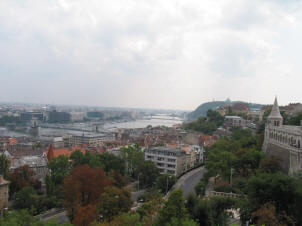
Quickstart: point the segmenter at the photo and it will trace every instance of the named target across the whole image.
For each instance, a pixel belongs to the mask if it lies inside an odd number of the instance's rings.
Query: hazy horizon
[[[280,105],[298,102],[302,102],[301,91],[302,78],[301,71],[302,46],[300,42],[302,35],[302,0],[282,0],[221,0],[189,1],[171,0],[164,1],[128,0],[105,1],[63,0],[31,1],[2,0],[0,6],[0,102],[10,102],[47,103],[59,105],[80,105],[119,108],[129,108],[193,110],[203,103],[208,101],[229,99],[264,104],[272,104],[276,94]]]

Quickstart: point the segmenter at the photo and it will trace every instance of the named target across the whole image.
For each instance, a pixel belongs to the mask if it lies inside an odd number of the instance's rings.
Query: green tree
[[[152,161],[145,161],[141,162],[137,169],[136,175],[137,173],[139,180],[139,186],[142,187],[152,187],[156,181],[157,178],[159,174],[158,168],[156,166]]]
[[[6,156],[4,154],[0,154],[0,174],[3,175],[4,178],[7,179],[9,175],[9,167],[10,163]]]
[[[298,114],[299,115],[293,116],[293,117],[289,119],[289,125],[294,125],[299,126],[302,119],[302,112]]]
[[[130,209],[132,204],[131,195],[130,191],[126,190],[127,189],[122,189],[115,187],[106,187],[104,193],[101,194],[101,201],[98,208],[99,212],[103,217],[106,221],[110,222],[113,218],[115,216],[119,215],[119,214],[128,212]]]
[[[80,150],[78,150],[74,151],[70,156],[70,159],[73,160],[73,165],[75,166],[79,165],[88,164],[88,159],[85,157],[88,157],[84,155]]]
[[[260,165],[259,167],[260,171],[268,173],[276,173],[280,171],[281,171],[280,159],[274,156],[269,156],[271,157],[266,157],[265,159],[261,160]]]
[[[194,195],[190,195],[188,198],[186,205],[193,219],[201,225],[208,226],[216,225],[220,225],[224,226],[228,225],[228,220],[231,214],[226,211],[236,205],[236,203],[233,199],[227,198],[217,197],[213,197],[209,199],[200,199],[198,198]]]
[[[61,155],[56,158],[52,158],[52,160],[47,165],[51,173],[52,178],[56,185],[62,184],[63,182],[64,177],[68,175],[71,171],[72,167],[72,163],[70,162],[68,157],[63,155]]]
[[[195,193],[198,195],[204,196],[205,194],[207,184],[206,183],[204,180],[201,180],[195,187]]]
[[[126,165],[126,173],[132,177],[136,177],[135,173],[138,167],[143,160],[144,162],[144,153],[142,150],[141,146],[137,143],[134,145],[129,145],[126,147],[122,147],[120,150],[122,159],[125,161]]]
[[[269,203],[273,203],[276,208],[276,213],[279,214],[286,213],[286,215],[291,216],[298,222],[302,222],[302,218],[301,214],[302,208],[302,186],[300,181],[295,178],[284,175],[280,173],[270,174],[266,173],[262,173],[252,177],[248,180],[247,191],[248,197],[252,207],[251,212],[255,211],[261,208],[264,204]]]
[[[109,153],[106,153],[99,155],[100,160],[104,170],[105,171],[108,173],[113,170],[116,171],[120,172],[123,176],[125,173],[125,162],[119,157],[114,155],[114,154]]]
[[[210,109],[210,110],[207,111],[207,117],[199,117],[198,120],[195,121],[190,123],[185,124],[184,127],[187,130],[191,130],[205,133],[206,134],[212,134],[218,127],[222,125],[224,121],[224,117],[222,116],[217,112]]]
[[[170,190],[171,187],[176,183],[177,179],[174,175],[167,174],[163,174],[159,176],[157,180],[157,185],[158,189],[160,189],[162,193],[165,193]]]
[[[62,155],[55,158],[54,158],[48,163],[48,167],[50,170],[50,174],[47,174],[45,179],[46,185],[47,194],[50,195],[54,195],[59,198],[64,198],[63,192],[62,191],[62,187],[64,179],[70,173],[72,168],[72,164],[67,156]]]
[[[44,222],[36,219],[27,212],[29,211],[23,210],[19,211],[10,211],[5,213],[4,215],[5,216],[0,218],[0,226],[60,226],[73,226],[69,223],[67,223],[59,224],[55,222],[51,221]]]
[[[35,211],[35,207],[37,204],[38,199],[36,191],[32,188],[32,187],[28,186],[23,188],[17,193],[16,193],[13,205],[15,209],[28,209],[33,214],[37,213]]]
[[[183,226],[198,226],[198,222],[197,224],[194,220],[186,218],[184,219],[179,220],[178,218],[172,218],[172,219],[171,223],[167,224],[169,226],[176,226],[174,225]]]
[[[174,222],[174,225],[182,225],[182,222],[189,217],[187,210],[185,206],[185,200],[183,196],[183,191],[180,189],[175,189],[170,195],[162,210],[159,212],[159,216],[155,224],[156,225],[162,225],[160,226],[166,225],[170,225]]]
[[[216,111],[209,109],[207,112],[207,117],[210,122],[214,122],[218,128],[220,126],[224,123],[224,117],[222,116]]]
[[[115,217],[114,218],[113,220],[109,222],[105,221],[97,224],[93,224],[92,226],[117,226],[121,225],[126,226],[142,226],[145,224],[142,224],[140,217],[137,213],[124,213],[120,215]]]

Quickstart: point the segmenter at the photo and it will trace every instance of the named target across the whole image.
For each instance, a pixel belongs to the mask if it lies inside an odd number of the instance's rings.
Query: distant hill
[[[237,103],[246,103],[248,102],[238,101],[231,101],[228,99],[225,101],[216,101],[208,102],[204,103],[197,107],[197,109],[192,112],[188,114],[188,119],[191,120],[195,120],[199,118],[201,116],[206,116],[207,111],[210,109],[214,110],[218,108],[219,107],[227,105],[233,105]],[[253,109],[261,109],[264,105],[252,103],[248,103],[250,108]]]
[[[225,106],[226,104],[226,102],[224,101],[211,101],[213,102],[208,102],[204,103],[197,107],[197,109],[192,112],[188,114],[188,119],[194,120],[199,118],[201,116],[206,116],[207,111],[210,109],[215,109],[221,106]]]

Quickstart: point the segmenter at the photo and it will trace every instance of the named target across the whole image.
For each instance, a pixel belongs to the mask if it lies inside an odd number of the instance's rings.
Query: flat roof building
[[[172,174],[176,176],[177,177],[181,176],[186,170],[186,152],[183,150],[167,147],[153,147],[155,148],[150,148],[146,150],[145,151],[145,160],[149,160],[155,163],[158,168],[160,173],[163,174]]]

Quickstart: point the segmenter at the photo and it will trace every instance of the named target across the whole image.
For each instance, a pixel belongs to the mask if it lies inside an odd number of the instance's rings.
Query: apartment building
[[[67,146],[74,146],[85,145],[88,147],[94,147],[103,146],[104,135],[71,135],[69,136],[64,138],[64,145]]]
[[[228,127],[242,127],[246,126],[246,120],[238,116],[225,116],[225,125]]]
[[[158,168],[160,173],[163,174],[172,174],[178,177],[186,171],[186,153],[184,150],[172,148],[170,147],[153,147],[155,148],[150,148],[146,150],[145,151],[145,160],[149,160],[155,163]]]

